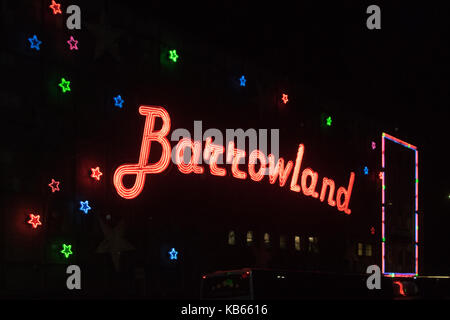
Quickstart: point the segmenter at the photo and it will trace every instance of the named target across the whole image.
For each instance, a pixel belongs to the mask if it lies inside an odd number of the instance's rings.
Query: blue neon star
[[[177,260],[177,257],[178,253],[173,247],[172,250],[169,252],[170,256],[170,260]]]
[[[122,108],[123,107],[123,103],[124,101],[121,96],[121,95],[116,96],[118,97],[114,97],[115,102],[115,106],[120,107],[118,108]]]
[[[240,80],[240,86],[241,86],[245,87],[246,85],[246,80],[244,76],[243,74],[239,80]]]
[[[83,210],[86,215],[91,208],[89,205],[89,204],[87,200],[85,201],[80,201],[80,205],[81,205],[80,209],[82,212]]]
[[[32,38],[28,38],[28,39],[30,42],[30,48],[33,49],[33,48],[37,50],[38,52],[40,49],[40,47],[39,47],[42,42],[43,41],[38,40],[36,35],[35,34]]]
[[[364,169],[364,174],[367,175],[368,175],[369,170],[367,166],[365,166]]]

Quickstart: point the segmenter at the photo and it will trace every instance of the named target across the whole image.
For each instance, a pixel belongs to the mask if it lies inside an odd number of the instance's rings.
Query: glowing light
[[[274,162],[274,156],[270,153],[268,157],[269,163],[269,182],[273,185],[276,181],[277,177],[279,177],[279,184],[282,188],[285,184],[291,171],[293,166],[293,162],[292,161],[288,161],[288,162],[285,169],[284,166],[284,159],[280,158],[277,163],[275,167]]]
[[[92,173],[91,176],[93,178],[98,180],[98,181],[100,180],[100,176],[104,174],[100,171],[99,167],[95,167],[97,168],[91,168]]]
[[[319,200],[322,202],[324,201],[327,187],[329,187],[330,190],[328,196],[328,204],[331,206],[335,206],[336,204],[335,200],[333,200],[333,197],[335,189],[335,184],[334,180],[324,177],[322,183],[322,187]]]
[[[418,259],[419,261],[418,244],[419,242],[418,235],[419,224],[418,209],[418,151],[417,147],[383,132],[382,135],[381,147],[382,151],[381,153],[382,157],[381,161],[383,170],[385,167],[385,138],[393,142],[401,145],[407,148],[414,150],[415,154],[415,202],[414,219],[415,223],[414,227],[415,239],[415,273],[396,273],[386,272],[385,267],[385,257],[384,253],[385,249],[385,197],[386,183],[385,185],[386,178],[384,172],[380,172],[379,176],[382,181],[382,201],[381,205],[382,211],[382,230],[381,234],[382,240],[382,273],[386,275],[390,275],[398,277],[413,277],[418,275],[418,270],[419,266]]]
[[[364,174],[367,175],[368,175],[369,171],[368,167],[366,165],[364,168]]]
[[[383,172],[379,172],[379,179],[383,179]]]
[[[124,164],[118,167],[114,173],[113,182],[118,194],[125,199],[132,199],[136,197],[142,192],[147,174],[156,174],[165,170],[169,163],[171,152],[171,146],[167,138],[170,128],[170,116],[163,107],[141,106],[138,111],[146,117],[139,158],[139,162],[135,164]],[[268,163],[270,184],[274,184],[278,177],[281,188],[285,185],[290,173],[294,168],[289,188],[296,193],[302,191],[298,182],[304,151],[304,144],[299,144],[294,167],[292,161],[289,161],[284,169],[284,161],[281,157],[275,165],[274,155],[269,155],[268,159],[260,150],[253,150],[249,157],[248,173],[253,181],[261,181],[266,174]],[[180,171],[186,174],[193,172],[199,174],[205,172],[201,166],[197,166],[201,153],[201,141],[193,141],[189,139],[182,139],[176,146],[174,154],[175,161]],[[324,177],[320,197],[322,203],[325,199],[327,190],[329,186],[328,201],[329,206],[338,206],[338,210],[350,214],[349,204],[354,182],[355,173],[351,171],[348,187],[340,187],[337,191],[335,201],[334,198],[335,184],[333,180]],[[209,162],[210,174],[218,176],[226,176],[226,169],[218,166],[219,157],[224,156],[225,148],[221,145],[212,144],[212,137],[207,137],[203,153],[204,162]],[[229,141],[226,157],[226,164],[232,162],[232,173],[235,178],[246,179],[247,173],[238,169],[240,160],[246,156],[245,151],[234,148],[234,141]],[[318,199],[319,195],[316,190],[319,174],[310,168],[305,168],[301,176],[301,183],[304,194]],[[148,164],[151,142],[158,142],[162,147],[160,159],[156,163]],[[123,184],[124,175],[136,175],[134,185],[130,188],[126,188]],[[153,130],[157,117],[162,118],[162,128],[158,131]],[[188,147],[190,151],[190,160],[185,162],[184,152]],[[259,171],[254,170],[258,160],[260,164]]]
[[[340,187],[337,191],[336,196],[336,201],[337,207],[339,211],[343,211],[347,214],[351,214],[351,210],[348,207],[353,186],[355,174],[352,171],[350,174],[350,178],[348,187],[346,190],[344,187]],[[341,200],[343,194],[345,199],[344,203],[341,203]]]
[[[57,3],[53,0],[52,0],[52,4],[49,7],[53,10],[53,14],[55,15],[58,14],[62,14],[60,7],[60,4]]]
[[[373,236],[375,233],[375,228],[373,227],[371,227],[370,232]]]
[[[206,147],[205,150],[208,154],[210,169],[210,171],[212,175],[221,176],[225,176],[226,174],[226,169],[224,168],[220,168],[217,166],[217,162],[220,155],[221,154],[223,154],[225,150],[224,146],[216,145],[212,143],[209,143],[207,148]],[[209,136],[209,142],[212,140]],[[210,151],[208,153],[207,149]]]
[[[169,55],[169,60],[170,58],[173,62],[177,62],[177,60],[179,57],[177,54],[176,50],[170,50],[169,53],[170,57]]]
[[[86,215],[90,209],[91,211],[91,206],[90,208],[89,203],[86,199],[86,201],[80,201],[80,210],[84,212]]]
[[[243,74],[239,80],[240,80],[240,86],[245,87],[246,85],[246,80]]]
[[[376,144],[373,140],[371,143],[371,147],[373,151],[374,150],[376,149]]]
[[[311,168],[306,168],[303,172],[301,178],[301,187],[305,196],[311,196],[318,199],[319,195],[315,190],[317,183],[318,177],[318,173],[313,171]],[[309,187],[307,187],[307,178],[311,176],[311,183]]]
[[[257,150],[253,150],[250,155],[249,158],[248,171],[251,179],[255,181],[261,181],[264,177],[266,170],[267,160],[265,156],[261,151]],[[259,172],[255,172],[255,165],[257,161],[258,159],[260,162],[260,167],[258,171]]]
[[[40,49],[40,44],[42,44],[42,41],[38,40],[36,35],[32,35],[34,36],[32,38],[28,38],[28,40],[30,43],[30,48],[32,49],[36,49],[38,52]]]
[[[122,197],[126,199],[132,199],[136,197],[141,193],[145,183],[145,178],[146,174],[156,174],[165,170],[169,164],[171,152],[171,145],[166,137],[170,129],[170,117],[167,111],[163,107],[149,106],[141,106],[139,109],[140,114],[146,116],[145,125],[138,164],[125,164],[118,167],[114,174],[113,180],[117,193]],[[151,141],[158,142],[162,148],[161,159],[156,163],[148,165],[148,159],[151,145]],[[132,174],[137,176],[133,188],[126,188],[123,184],[123,176]],[[162,128],[158,131],[154,131],[154,125],[157,117],[161,118],[163,123]]]
[[[291,180],[290,189],[295,192],[300,192],[300,187],[297,183],[301,165],[304,152],[304,145],[300,143],[298,150],[294,169],[293,174]]]
[[[73,38],[73,36],[70,36],[70,38],[67,42],[70,46],[70,50],[78,50],[77,43],[78,45],[78,41]]]
[[[176,260],[178,259],[177,254],[178,256],[178,252],[174,249],[176,248],[172,248],[170,252],[169,250],[170,260]]]
[[[30,220],[29,219],[28,223],[31,224],[34,229],[36,229],[38,225],[42,225],[42,223],[40,221],[40,215],[37,215],[29,214]]]
[[[61,78],[61,83],[59,85],[62,89],[63,93],[65,93],[67,91],[71,91],[70,86],[70,81],[67,81],[63,78]]]
[[[282,99],[281,99],[285,105],[286,103],[287,105],[288,99],[288,95],[283,93],[282,95]]]
[[[238,166],[239,166],[240,159],[245,158],[246,154],[247,153],[243,150],[234,148],[234,142],[230,141],[227,150],[228,150],[227,155],[227,162],[228,164],[231,160],[232,162],[232,166],[231,170],[233,176],[239,179],[246,179],[247,175],[246,172],[241,171]]]
[[[326,120],[326,124],[327,126],[331,126],[332,122],[332,119],[330,115]]]
[[[63,250],[59,251],[64,255],[66,259],[69,258],[70,254],[73,254],[71,250],[71,247],[73,247],[69,244],[70,245],[62,244],[63,248]]]
[[[115,106],[119,107],[120,108],[124,107],[123,106],[124,101],[121,96],[121,95],[116,96],[118,97],[113,97],[113,98],[115,102]]]
[[[52,193],[54,193],[56,191],[60,191],[59,186],[60,181],[59,183],[59,181],[55,181],[53,178],[50,184],[47,185],[52,189]]]
[[[176,163],[180,172],[187,174],[193,172],[197,174],[202,174],[204,171],[203,167],[199,166],[199,160],[202,152],[201,149],[201,144],[199,141],[195,141],[195,142],[188,138],[182,138],[178,143],[176,147]],[[185,148],[191,148],[191,157],[189,163],[186,164],[183,159],[184,157],[184,152]]]

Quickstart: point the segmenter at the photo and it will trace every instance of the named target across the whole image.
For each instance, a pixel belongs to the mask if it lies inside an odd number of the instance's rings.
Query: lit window
[[[268,246],[270,245],[270,235],[267,233],[265,233],[264,236],[264,244]]]
[[[300,236],[295,236],[295,249],[296,251],[300,251]]]
[[[286,236],[280,236],[280,248],[282,249],[286,249],[287,242],[286,240]]]
[[[372,256],[372,245],[370,244],[366,244],[365,251],[365,255],[368,256]]]
[[[253,231],[248,231],[247,234],[246,239],[247,245],[251,245],[253,242]]]
[[[363,245],[362,243],[358,243],[357,246],[357,254],[358,256],[362,256],[363,254]]]
[[[229,231],[228,236],[228,244],[231,245],[235,245],[236,241],[235,236],[235,232],[233,231]]]
[[[310,252],[318,253],[319,252],[318,245],[318,238],[316,237],[309,237],[308,239],[309,243],[308,250]]]

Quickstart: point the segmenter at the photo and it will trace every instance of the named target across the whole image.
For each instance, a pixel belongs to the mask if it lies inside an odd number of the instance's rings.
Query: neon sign
[[[306,168],[300,173],[305,149],[304,144],[299,144],[295,165],[291,160],[286,163],[281,156],[275,165],[275,158],[271,153],[267,156],[259,150],[255,149],[250,153],[247,172],[239,168],[239,160],[246,157],[246,151],[235,148],[233,142],[229,142],[226,154],[224,146],[213,143],[212,138],[208,137],[205,142],[205,147],[202,154],[202,141],[192,141],[188,138],[181,139],[175,147],[175,161],[179,171],[185,174],[204,174],[205,168],[198,163],[202,155],[204,160],[209,162],[209,170],[212,175],[219,176],[227,176],[227,169],[218,165],[218,160],[221,155],[226,156],[228,163],[232,161],[231,174],[234,178],[246,180],[248,176],[252,181],[261,182],[267,174],[271,184],[275,184],[278,178],[280,187],[284,187],[291,173],[290,190],[318,199],[324,203],[328,191],[327,203],[332,207],[336,206],[338,210],[350,215],[351,211],[349,205],[355,177],[355,173],[351,171],[347,187],[338,187],[335,195],[336,184],[333,179],[323,177],[321,181],[321,188],[318,188],[319,178],[319,173],[310,168]],[[113,182],[118,194],[125,199],[135,199],[143,190],[147,174],[157,174],[166,170],[169,164],[171,152],[171,146],[167,138],[171,125],[171,120],[169,114],[164,108],[156,106],[140,106],[139,113],[145,117],[145,123],[138,163],[132,164],[122,164],[114,171]],[[148,163],[152,142],[160,143],[162,151],[160,158],[156,163]],[[127,175],[135,175],[134,185],[130,188],[124,187],[123,178]],[[157,118],[162,119],[162,126],[160,130],[155,131],[154,126]],[[187,164],[184,160],[184,152],[189,149],[191,156]]]

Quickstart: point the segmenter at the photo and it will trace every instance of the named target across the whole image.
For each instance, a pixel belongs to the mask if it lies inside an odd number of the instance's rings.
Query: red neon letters
[[[145,183],[146,174],[156,174],[162,172],[168,167],[171,153],[171,145],[166,137],[170,130],[170,116],[164,108],[152,106],[141,106],[138,112],[146,117],[139,159],[138,164],[123,164],[116,169],[113,180],[116,189],[119,195],[127,200],[137,197],[142,191]],[[335,200],[334,195],[336,186],[334,180],[323,177],[319,196],[318,189],[319,174],[309,167],[300,172],[305,148],[303,144],[299,144],[295,164],[290,160],[284,167],[284,159],[280,157],[275,165],[275,157],[271,154],[266,158],[264,153],[256,149],[251,152],[248,160],[248,173],[251,179],[258,182],[264,179],[264,176],[268,175],[270,184],[274,184],[278,178],[280,188],[285,185],[292,170],[290,190],[297,192],[302,191],[304,195],[319,199],[323,203],[328,190],[327,204],[333,207],[337,206],[337,210],[350,214],[349,205],[355,177],[355,172],[351,172],[347,189],[342,186],[337,189]],[[231,175],[238,179],[247,179],[247,173],[239,169],[240,160],[246,158],[246,151],[235,148],[233,141],[228,143],[226,154],[224,146],[212,143],[212,137],[207,137],[205,147],[202,153],[202,143],[188,138],[181,139],[175,147],[175,161],[179,171],[185,174],[195,173],[200,174],[204,173],[204,168],[199,165],[201,155],[205,161],[209,161],[210,173],[217,176],[226,176],[227,170],[223,167],[218,167],[218,161],[222,154],[226,156],[226,163],[231,164]],[[162,148],[162,152],[159,162],[148,164],[150,149],[152,141],[158,142]],[[124,175],[136,175],[134,185],[129,189],[122,184]],[[159,131],[154,131],[155,118],[162,118],[163,125]],[[190,153],[190,159],[186,163],[184,155],[188,148]],[[255,169],[259,161],[259,170]]]
[[[170,129],[170,117],[168,113],[164,108],[153,106],[141,106],[139,109],[140,114],[146,116],[145,124],[141,146],[139,161],[137,164],[125,164],[118,167],[114,174],[113,181],[117,191],[120,196],[126,199],[131,199],[137,197],[141,192],[144,186],[146,174],[154,174],[159,173],[165,170],[169,164],[171,152],[171,147],[169,142],[166,137]],[[148,165],[148,158],[150,153],[151,141],[160,143],[162,150],[161,159],[156,163]],[[123,176],[132,174],[137,176],[133,188],[126,188],[123,184]],[[162,128],[158,131],[154,131],[154,125],[157,117],[161,118],[163,122]]]
[[[204,171],[203,167],[199,166],[198,165],[201,154],[201,143],[197,141],[193,142],[191,139],[185,138],[180,140],[176,147],[176,161],[179,171],[185,174],[188,174],[192,172],[199,174],[202,174]],[[190,162],[186,164],[183,159],[184,155],[184,151],[187,147],[191,149],[191,157]]]

